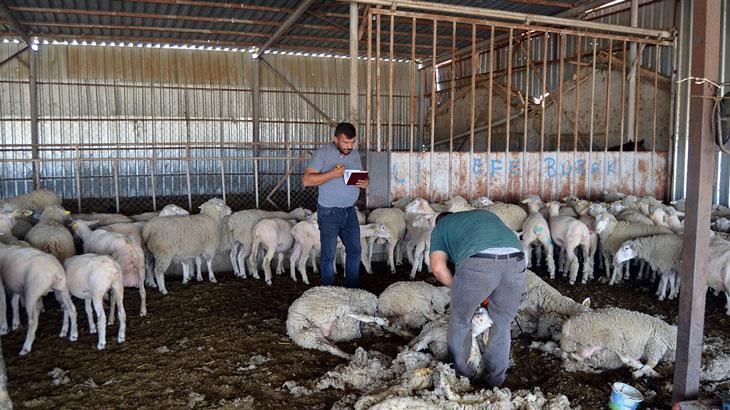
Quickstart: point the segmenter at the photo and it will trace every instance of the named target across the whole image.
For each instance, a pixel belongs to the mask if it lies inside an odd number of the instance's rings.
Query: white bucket
[[[644,399],[643,395],[635,388],[627,384],[619,382],[617,382],[612,385],[612,392],[609,403],[609,409],[614,410],[635,410]]]

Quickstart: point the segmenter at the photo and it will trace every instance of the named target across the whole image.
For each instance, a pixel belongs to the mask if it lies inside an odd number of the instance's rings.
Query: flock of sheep
[[[98,349],[105,348],[107,319],[104,309],[104,296],[110,295],[109,325],[119,320],[118,343],[125,341],[124,287],[138,287],[141,301],[140,316],[146,315],[145,285],[166,294],[165,275],[171,264],[180,264],[185,284],[194,276],[202,281],[202,260],[206,262],[209,281],[216,282],[212,264],[217,255],[225,255],[237,277],[258,276],[261,265],[266,283],[272,285],[271,261],[277,256],[276,274],[284,273],[284,257],[288,253],[291,278],[297,281],[297,270],[305,284],[309,284],[306,268],[308,260],[316,273],[320,245],[316,213],[299,208],[289,212],[273,212],[255,209],[234,212],[218,197],[201,204],[199,214],[192,214],[172,204],[161,210],[127,217],[119,214],[71,214],[62,208],[60,198],[50,190],[40,190],[18,197],[0,200],[0,285],[11,295],[12,331],[20,327],[19,307],[22,302],[28,317],[27,336],[20,355],[30,353],[42,306],[41,297],[53,290],[64,311],[61,336],[76,340],[78,333],[73,296],[84,300],[91,333],[98,333]],[[526,196],[519,204],[495,203],[484,197],[471,202],[456,196],[443,203],[430,203],[423,199],[401,199],[391,206],[360,214],[362,251],[361,262],[370,274],[375,243],[384,245],[391,274],[405,255],[412,266],[411,279],[428,264],[430,234],[438,211],[458,212],[481,208],[491,211],[520,236],[529,264],[546,263],[551,280],[559,270],[573,285],[582,271],[582,284],[595,278],[594,266],[602,269],[608,284],[630,279],[628,267],[632,260],[639,261],[638,277],[660,278],[657,294],[660,300],[677,297],[679,286],[677,272],[682,258],[682,201],[668,207],[656,199],[606,192],[602,203],[570,197],[546,203],[536,196]],[[439,360],[447,360],[448,290],[419,282],[397,282],[378,297],[364,290],[312,287],[290,306],[286,332],[300,346],[326,351],[345,358],[351,358],[334,343],[359,338],[364,329],[381,328],[412,339],[411,350],[428,350]],[[660,360],[673,360],[676,328],[653,316],[615,308],[591,310],[588,301],[580,304],[566,297],[530,271],[518,318],[524,330],[534,335],[560,342],[560,349],[548,343],[542,347],[570,360],[577,359],[598,368],[633,367],[636,376],[656,374],[653,369]],[[730,230],[730,209],[717,206],[713,209],[713,237],[711,241],[709,287],[726,295],[730,314],[730,246],[724,231]],[[0,292],[0,335],[8,332],[5,292]],[[343,246],[338,243],[341,259],[345,258]]]

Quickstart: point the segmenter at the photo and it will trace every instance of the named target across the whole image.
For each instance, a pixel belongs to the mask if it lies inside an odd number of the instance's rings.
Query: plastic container
[[[638,408],[638,406],[644,399],[643,395],[635,388],[627,384],[619,382],[617,382],[612,385],[612,393],[609,402],[609,409],[614,410],[633,410]]]

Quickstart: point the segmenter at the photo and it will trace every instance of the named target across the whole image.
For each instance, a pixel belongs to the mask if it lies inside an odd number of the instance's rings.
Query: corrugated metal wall
[[[692,10],[692,1],[682,0],[679,5],[678,37],[677,86],[675,105],[675,122],[674,126],[675,134],[671,191],[671,199],[685,198],[686,186],[689,132],[689,99],[690,81],[681,81],[691,76],[691,46],[690,39],[692,28],[691,14]],[[720,28],[721,32],[720,46],[721,50],[719,73],[721,78],[712,80],[718,80],[721,84],[730,80],[730,26],[730,0],[722,0],[721,5],[722,12]],[[717,165],[713,203],[730,206],[730,156],[718,151],[716,155]],[[730,87],[724,86],[720,88],[722,95],[730,91]]]
[[[41,186],[57,191],[63,198],[80,202],[83,210],[110,208],[118,190],[122,209],[150,209],[152,193],[161,201],[187,203],[189,173],[191,194],[197,203],[208,197],[223,194],[223,179],[229,201],[236,208],[254,206],[251,195],[258,190],[260,202],[264,202],[269,191],[293,168],[290,191],[282,184],[273,199],[279,206],[311,201],[317,191],[300,186],[302,163],[291,158],[306,156],[316,143],[329,140],[332,130],[320,115],[265,66],[261,65],[261,145],[257,151],[250,145],[253,137],[251,98],[253,64],[250,53],[146,47],[44,45],[38,54],[39,128]],[[27,55],[0,67],[0,159],[18,162],[1,162],[0,197],[22,194],[33,188],[29,147],[11,147],[7,145],[31,144]],[[349,59],[266,54],[265,59],[335,121],[346,120],[348,115]],[[395,61],[394,102],[396,135],[405,135],[408,104],[408,64]],[[21,49],[21,44],[0,44],[0,60]],[[244,158],[255,156],[281,158],[260,161],[256,170],[253,161]],[[360,61],[361,84],[365,84],[365,61]],[[360,98],[360,107],[366,106],[364,92]]]

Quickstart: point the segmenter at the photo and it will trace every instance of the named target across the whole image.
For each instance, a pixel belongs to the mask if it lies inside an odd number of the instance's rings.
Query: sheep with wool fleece
[[[220,198],[212,198],[200,206],[201,213],[194,215],[157,218],[147,223],[143,229],[143,238],[148,248],[154,256],[155,262],[155,276],[159,290],[163,295],[167,293],[163,275],[173,260],[188,260],[200,255],[206,260],[209,282],[217,283],[212,266],[212,261],[216,254],[220,240],[221,220],[231,211]]]
[[[97,213],[93,212],[91,213],[83,213],[71,214],[71,219],[76,220],[95,221],[98,227],[114,224],[121,223],[130,223],[135,221],[126,216],[121,214],[105,213]]]
[[[638,238],[624,242],[614,255],[614,264],[620,264],[636,258],[646,261],[653,270],[661,275],[661,279],[657,291],[657,295],[660,301],[664,300],[668,284],[670,287],[669,299],[672,299],[678,295],[679,290],[676,284],[676,275],[681,264],[683,244],[683,236],[674,234],[663,234]]]
[[[526,285],[522,292],[521,302],[516,318],[522,330],[539,338],[548,338],[558,339],[564,322],[569,318],[585,312],[590,311],[590,298],[586,298],[583,302],[579,303],[564,295],[544,281],[531,270],[527,270]]]
[[[560,203],[553,201],[546,204],[550,211],[550,215],[549,222],[552,241],[561,248],[561,252],[564,252],[569,262],[569,283],[574,284],[577,278],[579,267],[579,261],[575,251],[580,245],[583,252],[584,258],[582,283],[585,284],[592,274],[592,256],[590,252],[591,246],[589,229],[584,223],[577,219],[571,217],[559,215]]]
[[[655,376],[659,375],[653,369],[661,360],[673,362],[676,350],[677,328],[660,319],[643,313],[616,308],[606,308],[580,314],[567,320],[563,325],[560,341],[560,347],[575,358],[585,362],[594,368],[613,369],[626,365],[634,369],[633,376],[637,378],[644,376]],[[645,359],[645,364],[640,362]]]
[[[620,221],[624,221],[633,223],[649,225],[655,225],[654,221],[650,217],[645,215],[640,211],[633,209],[625,209],[616,215],[616,219]]]
[[[246,259],[250,256],[253,240],[253,229],[257,222],[263,219],[268,218],[294,219],[298,221],[308,220],[312,215],[312,211],[302,208],[298,208],[288,212],[274,212],[255,209],[243,210],[232,214],[228,220],[228,227],[232,234],[232,240],[230,256],[232,262],[235,258],[236,263],[232,265],[236,276],[246,278]],[[255,269],[249,269],[252,273]]]
[[[397,248],[398,252],[397,259],[399,265],[402,261],[401,248],[396,246],[403,240],[406,231],[405,214],[403,211],[397,208],[379,208],[372,211],[367,219],[368,223],[373,223],[382,224],[386,226],[389,232],[388,237],[372,237],[368,239],[368,262],[372,261],[373,246],[375,242],[387,244],[388,261],[392,275],[396,272],[394,256]]]
[[[520,236],[522,245],[527,257],[527,266],[531,267],[531,245],[536,242],[545,250],[546,257],[549,275],[552,280],[555,276],[555,265],[553,257],[553,244],[551,236],[549,224],[540,212],[540,208],[542,201],[536,197],[531,196],[523,199],[521,202],[527,205],[529,213],[522,226],[522,232]],[[538,257],[538,267],[540,262]]]
[[[72,223],[71,228],[82,240],[84,253],[90,253],[111,256],[119,265],[122,270],[122,278],[124,287],[138,287],[140,297],[140,316],[145,316],[147,312],[146,305],[146,293],[144,284],[145,276],[145,266],[144,253],[141,246],[124,234],[99,230],[92,231],[90,227],[94,223],[81,220],[77,220]],[[113,323],[113,316],[108,319]]]
[[[349,360],[352,356],[338,348],[334,343],[344,341],[349,341],[362,337],[361,322],[350,315],[374,315],[377,309],[377,297],[372,293],[359,289],[354,289],[332,286],[319,286],[308,289],[289,306],[286,322],[287,334],[295,344],[303,348],[321,350]]]
[[[615,266],[613,272],[611,270],[611,263],[613,260],[613,256],[623,243],[629,240],[649,236],[672,233],[670,229],[654,225],[649,225],[633,223],[625,221],[618,221],[611,213],[601,213],[596,218],[595,229],[598,234],[601,241],[604,263],[604,268],[607,275],[611,272],[609,284],[616,283],[620,278],[618,266]]]
[[[712,240],[710,244],[708,264],[708,269],[707,286],[719,292],[724,292],[726,297],[726,314],[730,316],[730,242],[723,240]]]
[[[20,353],[21,356],[27,355],[31,350],[38,325],[38,321],[41,308],[41,298],[52,290],[70,319],[70,334],[65,320],[59,337],[65,337],[68,333],[70,341],[76,341],[78,337],[75,307],[72,302],[67,286],[64,268],[54,256],[34,248],[26,247],[0,245],[0,334],[6,334],[8,330],[6,310],[6,291],[13,295],[13,330],[20,326],[18,303],[20,296],[24,299],[28,323],[26,338]]]
[[[472,206],[463,198],[459,196],[454,196],[447,201],[448,209],[449,212],[462,212],[477,209],[482,209],[487,210],[493,213],[510,229],[516,232],[520,231],[524,222],[527,217],[527,213],[520,206],[502,202],[493,202],[485,197],[481,197],[476,204],[481,206],[477,208]]]
[[[23,246],[31,246],[25,241],[20,240],[13,234],[13,230],[16,224],[16,217],[24,213],[16,210],[2,210],[0,213],[0,244]],[[32,211],[25,211],[29,215]]]
[[[48,189],[40,189],[15,197],[5,198],[0,200],[0,207],[10,206],[11,207],[23,211],[23,210],[40,211],[49,206],[57,205],[61,206],[62,202],[61,198],[54,192]]]
[[[292,219],[271,218],[259,221],[254,227],[252,249],[249,258],[249,264],[254,278],[259,279],[257,263],[258,252],[260,247],[265,250],[265,254],[263,258],[263,266],[265,281],[267,285],[272,285],[271,261],[275,255],[278,255],[276,273],[278,276],[284,272],[283,266],[284,252],[288,251],[292,246],[294,242],[294,238],[291,231],[295,223]]]
[[[122,344],[125,340],[126,324],[126,315],[123,304],[123,294],[124,288],[120,266],[108,255],[85,254],[68,258],[64,263],[67,287],[72,295],[85,301],[85,309],[91,334],[98,333],[97,350],[103,350],[106,345],[106,328],[107,322],[103,304],[103,297],[111,290],[111,302],[112,310],[116,304],[119,323],[117,342]],[[97,324],[94,323],[94,313],[92,309],[92,304],[97,317]],[[64,321],[68,320],[68,315],[64,315]],[[109,314],[113,318],[113,309]]]
[[[53,255],[61,262],[76,254],[75,244],[72,235],[66,227],[65,223],[70,213],[58,205],[53,205],[45,208],[42,213],[39,222],[28,231],[25,240],[32,246],[38,249]]]

